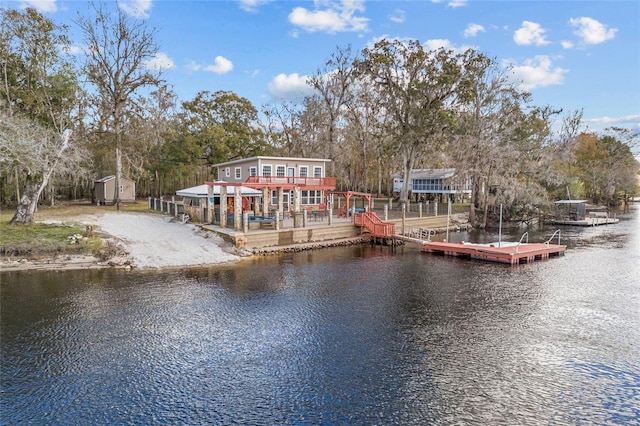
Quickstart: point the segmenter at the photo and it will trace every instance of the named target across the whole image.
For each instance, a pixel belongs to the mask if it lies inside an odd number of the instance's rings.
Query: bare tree
[[[82,164],[88,164],[88,157],[86,151],[77,145],[68,143],[72,131],[66,130],[60,134],[31,120],[4,115],[0,121],[0,164],[3,168],[10,163],[19,162],[26,176],[26,185],[15,214],[10,223],[15,224],[32,224],[38,201],[53,175],[73,175],[77,177],[85,172]]]
[[[76,112],[79,89],[78,81],[68,56],[63,53],[69,45],[65,27],[59,26],[32,8],[27,8],[23,11],[0,8],[0,78],[2,82],[0,86],[0,114],[7,115],[3,119],[10,120],[14,117],[23,117],[48,129],[59,135],[67,128],[73,128],[78,118]],[[24,157],[16,157],[0,171],[1,177],[8,177],[10,172],[15,185],[16,203],[21,202],[20,187],[25,181],[23,161],[29,163],[28,154]],[[3,183],[10,179],[0,179]],[[14,136],[22,134],[18,131]]]
[[[156,30],[148,27],[146,22],[130,19],[121,8],[112,14],[103,3],[96,5],[92,3],[92,7],[95,17],[87,17],[79,16],[77,22],[84,35],[87,56],[84,68],[88,81],[94,85],[97,91],[94,101],[94,106],[106,127],[105,131],[113,134],[115,149],[116,179],[115,203],[119,210],[121,201],[119,191],[122,174],[123,125],[127,110],[135,100],[135,93],[144,87],[160,85],[159,73],[146,68],[146,62],[154,57],[158,51],[156,40]]]
[[[317,71],[315,75],[310,78],[309,83],[317,92],[319,98],[324,106],[328,121],[326,124],[328,129],[326,142],[327,152],[327,157],[334,160],[336,156],[334,151],[337,140],[337,128],[341,113],[342,107],[348,102],[351,95],[350,88],[353,82],[354,75],[353,68],[353,59],[350,45],[345,48],[338,48],[326,63],[325,68]],[[335,167],[334,162],[332,162],[332,167]],[[333,169],[331,174],[335,175]]]

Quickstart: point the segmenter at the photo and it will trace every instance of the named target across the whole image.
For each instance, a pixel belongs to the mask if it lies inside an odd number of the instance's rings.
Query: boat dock
[[[485,244],[468,243],[464,242],[457,243],[424,241],[420,245],[420,250],[423,252],[461,257],[509,264],[513,265],[521,263],[530,263],[536,260],[543,260],[553,256],[563,255],[566,249],[566,245],[550,244],[549,242],[541,243],[518,243],[508,242]]]

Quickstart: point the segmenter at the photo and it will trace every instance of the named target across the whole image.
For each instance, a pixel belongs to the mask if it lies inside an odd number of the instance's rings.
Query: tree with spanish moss
[[[156,41],[157,31],[147,25],[146,21],[129,18],[121,8],[113,12],[106,3],[91,3],[89,16],[78,16],[77,23],[83,33],[86,50],[86,60],[84,64],[84,72],[88,81],[94,86],[95,92],[91,103],[96,116],[96,121],[93,131],[101,139],[107,138],[115,149],[115,204],[119,210],[121,201],[119,188],[123,173],[122,161],[123,137],[127,112],[136,100],[136,94],[145,88],[154,88],[160,84],[160,71],[149,68],[147,64],[157,53],[159,49]]]

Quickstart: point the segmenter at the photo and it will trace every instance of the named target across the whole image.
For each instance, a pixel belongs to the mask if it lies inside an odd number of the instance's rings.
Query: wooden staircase
[[[370,233],[372,237],[379,238],[393,238],[396,234],[396,227],[394,223],[382,221],[374,212],[365,212],[363,213],[354,213],[354,225],[364,228]]]

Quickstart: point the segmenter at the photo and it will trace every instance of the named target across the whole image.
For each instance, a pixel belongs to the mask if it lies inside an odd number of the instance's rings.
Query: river
[[[640,425],[640,205],[636,207],[617,224],[591,228],[562,228],[562,243],[569,245],[565,256],[513,266],[424,254],[409,244],[392,253],[388,248],[361,246],[334,248],[247,260],[235,265],[162,271],[93,270],[58,272],[0,272],[1,360],[0,424],[158,424],[273,425],[278,424],[477,425]],[[453,233],[449,239],[480,242],[498,239],[495,233]],[[530,232],[530,242],[542,241],[554,232],[551,228]],[[522,231],[503,238],[517,241]]]

